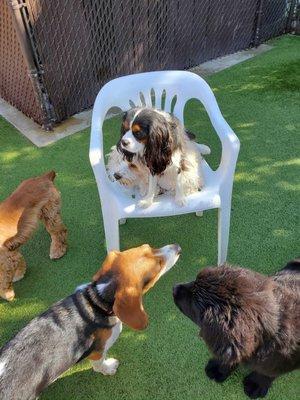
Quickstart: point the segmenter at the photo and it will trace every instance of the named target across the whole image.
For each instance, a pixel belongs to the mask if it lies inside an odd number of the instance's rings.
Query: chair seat
[[[220,207],[220,196],[218,190],[215,188],[205,188],[198,192],[194,193],[186,197],[186,206],[181,206],[177,205],[174,200],[174,196],[169,194],[163,194],[156,197],[152,205],[146,209],[137,206],[139,199],[138,197],[133,198],[129,195],[116,198],[119,207],[119,211],[123,218],[156,217],[169,216],[194,212],[206,210]]]
[[[216,208],[220,207],[220,203],[219,186],[215,178],[215,174],[205,160],[202,159],[201,166],[205,184],[204,188],[200,191],[186,196],[186,205],[180,206],[175,203],[174,195],[166,193],[155,197],[152,205],[147,208],[142,208],[137,205],[142,196],[136,194],[133,199],[133,192],[124,189],[120,184],[116,182],[112,183],[115,200],[118,206],[119,212],[122,218],[162,217],[180,214],[184,214]]]
[[[118,206],[119,212],[122,217],[123,218],[156,217],[169,216],[207,210],[220,207],[220,202],[219,187],[214,177],[214,173],[204,159],[202,165],[203,174],[205,179],[205,187],[200,191],[186,196],[186,205],[180,206],[175,203],[174,195],[166,193],[155,197],[153,204],[149,207],[145,209],[138,206],[138,203],[141,198],[138,194],[133,198],[131,193],[122,188],[119,183],[112,183],[113,190],[115,195],[115,200]]]

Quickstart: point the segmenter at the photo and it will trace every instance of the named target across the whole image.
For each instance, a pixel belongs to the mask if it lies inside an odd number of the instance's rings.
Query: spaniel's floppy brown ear
[[[146,328],[148,324],[148,316],[144,310],[142,302],[142,291],[135,287],[129,287],[117,291],[113,308],[114,313],[117,315],[120,320],[130,327],[136,330],[142,330]]]
[[[150,128],[149,137],[145,150],[144,154],[146,163],[152,175],[158,174],[162,173],[171,162],[172,152],[172,135],[170,131],[169,123],[158,118],[157,120],[154,120]]]

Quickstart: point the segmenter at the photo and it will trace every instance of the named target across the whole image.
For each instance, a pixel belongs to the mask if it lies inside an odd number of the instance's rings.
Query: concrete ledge
[[[61,123],[50,132],[45,131],[36,123],[4,100],[0,98],[0,114],[9,122],[14,126],[35,145],[38,147],[43,147],[53,143],[63,138],[80,131],[90,126],[91,120],[92,110],[84,111],[73,116]],[[208,76],[242,62],[267,51],[273,48],[269,45],[263,44],[256,48],[252,48],[248,50],[244,50],[239,52],[206,62],[189,70],[203,77]],[[111,114],[107,116],[109,118],[117,114]]]
[[[61,123],[50,132],[44,130],[35,122],[0,97],[0,114],[34,144],[38,147],[42,147],[46,146],[72,134],[77,132],[90,126],[91,120],[92,110],[84,111],[73,116]]]
[[[234,54],[228,55],[203,63],[198,66],[192,68],[189,70],[203,77],[208,76],[228,68],[232,66],[252,58],[257,55],[261,54],[273,48],[271,46],[266,44],[262,44],[256,48],[252,48],[247,50],[240,51]]]

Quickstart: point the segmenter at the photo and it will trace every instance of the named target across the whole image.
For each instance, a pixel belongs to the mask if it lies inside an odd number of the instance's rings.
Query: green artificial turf
[[[273,273],[290,259],[299,255],[299,73],[300,38],[287,36],[273,42],[274,48],[268,52],[210,77],[208,81],[214,91],[223,114],[240,139],[241,145],[233,192],[231,236],[228,261],[268,274]],[[120,229],[122,249],[148,242],[155,247],[178,241],[183,250],[181,258],[175,267],[145,296],[144,305],[150,317],[150,324],[147,330],[139,333],[126,328],[108,355],[120,359],[120,368],[114,377],[105,377],[92,371],[88,362],[84,361],[72,368],[43,393],[41,400],[118,399],[245,399],[241,381],[247,371],[239,369],[222,386],[209,381],[203,373],[210,352],[198,337],[198,329],[177,310],[172,300],[171,290],[174,283],[193,279],[198,271],[206,265],[216,263],[217,251],[217,211],[207,211],[202,218],[191,215],[156,219],[130,220]],[[89,128],[45,148],[37,149],[4,120],[0,118],[0,198],[4,198],[24,179],[54,168],[58,174],[56,183],[62,193],[63,205],[63,218],[69,230],[69,247],[67,255],[58,261],[50,261],[48,257],[50,240],[44,229],[40,228],[22,250],[28,265],[28,270],[24,279],[14,285],[17,297],[13,303],[0,302],[0,346],[4,343],[31,319],[57,300],[71,293],[78,284],[88,281],[101,264],[105,256],[104,237],[98,194],[88,157],[89,143]],[[199,103],[192,101],[187,106],[185,115],[187,127],[197,133],[198,141],[212,146],[212,155],[207,158],[214,168],[218,165],[220,154],[220,143],[211,128],[207,117]],[[274,400],[299,398],[299,372],[293,372],[277,380],[267,397]],[[119,119],[106,122],[106,150],[117,140],[119,128]]]

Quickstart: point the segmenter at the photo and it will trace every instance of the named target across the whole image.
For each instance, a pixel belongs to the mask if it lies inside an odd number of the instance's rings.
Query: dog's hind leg
[[[12,285],[18,269],[19,268],[23,269],[23,276],[24,274],[24,270],[25,262],[21,254],[15,251],[0,250],[0,297],[8,301],[12,301],[15,297],[15,293]]]
[[[26,243],[33,233],[36,228],[38,224],[38,217],[40,208],[37,204],[37,206],[23,212],[18,222],[17,227],[17,233],[13,236],[7,239],[3,244],[8,250],[13,251],[17,249],[22,245]]]
[[[110,337],[106,340],[100,359],[95,359],[92,355],[89,357],[94,371],[102,373],[104,375],[114,375],[116,372],[119,365],[119,361],[113,358],[105,358],[108,351],[112,346],[118,338],[122,330],[122,322],[120,321],[112,328]]]
[[[51,237],[50,255],[50,259],[58,259],[62,257],[66,252],[67,248],[67,230],[64,224],[63,224],[60,212],[61,208],[61,203],[60,194],[54,186],[51,190],[52,190],[51,196],[48,202],[42,207],[40,217],[43,222],[44,222],[46,230],[47,230]]]
[[[22,257],[21,253],[17,253],[19,254],[19,258],[15,271],[13,279],[13,282],[16,282],[20,280],[24,277],[26,270],[26,263],[23,256]]]

